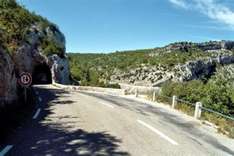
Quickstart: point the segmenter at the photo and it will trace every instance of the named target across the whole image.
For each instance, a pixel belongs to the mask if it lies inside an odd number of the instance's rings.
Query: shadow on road
[[[20,91],[23,92],[19,94],[19,98],[18,101],[15,101],[9,104],[8,102],[8,104],[4,102],[0,101],[0,125],[1,123],[0,130],[0,147],[1,149],[1,145],[5,143],[9,134],[11,134],[19,127],[24,123],[28,121],[28,117],[29,119],[32,115],[32,112],[35,107],[34,103],[35,99],[34,96],[35,98],[34,92],[30,89],[28,89],[28,96],[27,101],[25,104],[24,99],[22,96],[22,93],[24,93],[21,89]]]
[[[28,138],[28,143],[20,146],[21,151],[20,151],[22,155],[44,155],[42,156],[48,155],[59,156],[70,155],[68,156],[85,155],[89,156],[98,155],[106,156],[115,155],[129,155],[128,153],[119,151],[117,149],[118,145],[121,141],[110,135],[105,132],[91,133],[80,129],[72,132],[69,132],[65,130],[58,125],[39,125],[35,130],[32,137]],[[16,155],[18,153],[12,153],[12,155]]]
[[[149,116],[151,114],[157,114],[160,119],[161,120],[159,122],[163,125],[169,126],[172,128],[177,127],[185,132],[189,133],[189,135],[193,136],[192,139],[200,144],[200,140],[202,140],[213,146],[214,148],[219,149],[231,155],[234,155],[234,151],[223,145],[217,139],[210,135],[208,135],[199,130],[194,123],[188,122],[183,122],[182,118],[181,118],[174,114],[166,111],[161,108],[151,106],[141,102],[130,99],[115,96],[107,95],[102,95],[93,93],[81,92],[83,94],[95,97],[104,100],[111,102],[111,103],[121,107],[135,112],[145,116]]]
[[[73,156],[81,155],[84,156],[93,156],[97,155],[104,156],[117,155],[126,156],[130,155],[126,152],[119,150],[119,145],[122,141],[111,135],[106,132],[88,132],[73,126],[76,124],[77,126],[77,121],[78,117],[74,116],[64,115],[66,116],[57,116],[57,114],[51,118],[51,114],[53,114],[53,105],[68,105],[76,102],[71,100],[65,101],[58,100],[62,97],[69,97],[69,93],[65,91],[58,90],[54,90],[40,89],[41,97],[46,100],[43,104],[43,110],[41,115],[37,122],[28,123],[23,129],[18,132],[18,141],[14,150],[12,150],[9,154],[13,156],[20,154],[20,155],[41,156],[66,156],[64,155]],[[49,121],[53,118],[57,118],[51,122]],[[61,122],[63,121],[70,121],[68,122]],[[47,117],[50,115],[49,119]]]

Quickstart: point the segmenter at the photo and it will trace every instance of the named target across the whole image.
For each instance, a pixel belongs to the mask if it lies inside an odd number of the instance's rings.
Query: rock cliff
[[[228,41],[222,40],[224,41],[213,41],[201,43],[184,42],[179,42],[171,44],[167,45],[169,46],[164,47],[169,51],[179,50],[186,51],[189,49],[194,48],[198,48],[203,51],[211,51],[228,50],[232,50],[234,47],[234,41]]]
[[[151,66],[143,64],[139,67],[132,69],[128,72],[124,72],[120,70],[115,70],[110,78],[112,83],[121,83],[132,84],[140,86],[155,86],[153,87],[159,86],[164,83],[170,80],[178,82],[181,82],[193,80],[199,80],[206,79],[213,75],[215,72],[217,68],[217,66],[222,66],[234,64],[234,57],[231,53],[227,53],[222,55],[218,55],[214,57],[198,58],[197,59],[192,61],[188,61],[184,63],[180,63],[172,67],[165,66],[161,65]]]
[[[0,64],[0,108],[1,108],[5,106],[6,102],[11,103],[13,103],[17,98],[17,89],[16,87],[17,81],[14,68],[14,64],[9,54],[7,53],[6,52],[3,47],[0,46],[0,59],[1,57]]]
[[[65,53],[65,38],[57,26],[45,19],[40,16],[31,13],[24,8],[17,4],[15,0],[8,0],[6,1],[0,0],[0,58],[1,56],[0,65],[0,102],[1,106],[12,103],[18,99],[17,91],[20,87],[17,80],[22,72],[28,72],[32,74],[34,84],[57,82],[57,83],[68,84],[70,75],[69,70],[69,65],[68,60]]]

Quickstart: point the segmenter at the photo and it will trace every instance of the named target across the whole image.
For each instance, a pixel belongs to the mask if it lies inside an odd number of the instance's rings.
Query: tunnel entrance
[[[52,82],[52,76],[49,66],[46,64],[40,64],[42,65],[37,65],[34,69],[32,77],[33,79],[33,84],[51,84]]]

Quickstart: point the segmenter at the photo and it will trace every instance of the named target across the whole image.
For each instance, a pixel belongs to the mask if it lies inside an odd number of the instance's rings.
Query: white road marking
[[[86,95],[85,95],[81,93],[82,94],[78,94],[81,96],[87,98],[87,97],[90,98],[90,96]]]
[[[42,98],[41,97],[38,98],[40,103],[41,101],[42,103]]]
[[[33,115],[33,119],[36,119],[37,118],[41,111],[40,107],[36,112],[34,116]]]
[[[175,145],[180,145],[178,143],[167,136],[158,130],[144,122],[140,120],[137,120],[137,122],[144,126],[148,128],[152,131],[156,133],[162,138],[166,140],[172,144]]]
[[[13,145],[8,145],[0,152],[0,156],[5,156],[13,147]]]
[[[105,102],[104,102],[97,102],[100,104],[104,105],[113,109],[115,107],[110,104]]]

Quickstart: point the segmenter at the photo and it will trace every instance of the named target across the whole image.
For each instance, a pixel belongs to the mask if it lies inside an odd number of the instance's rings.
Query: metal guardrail
[[[229,116],[225,114],[223,114],[219,112],[213,110],[205,107],[202,107],[200,108],[208,112],[210,112],[216,114],[225,118],[227,118],[234,121],[234,117]]]
[[[193,105],[191,106],[196,106],[196,104],[194,103],[189,102],[181,99],[177,99],[177,101],[182,102],[186,104]]]
[[[226,118],[230,120],[233,120],[234,122],[234,117],[230,116],[214,110],[207,108],[202,106],[200,109],[208,112],[213,113],[220,116],[224,118]],[[195,107],[196,107],[196,103],[193,103],[180,99],[177,98],[176,100],[177,102],[181,102],[185,104],[191,105]],[[172,99],[174,98],[167,96],[161,95],[157,95],[157,96],[169,99],[173,100]]]

